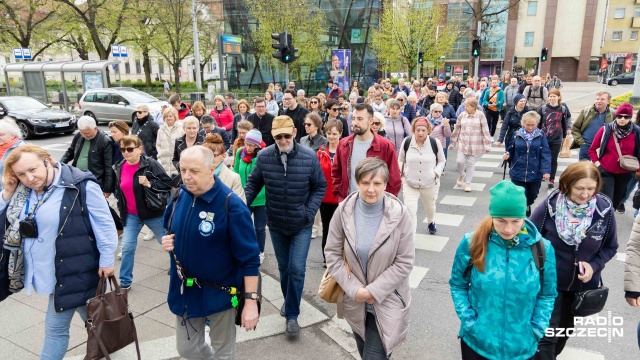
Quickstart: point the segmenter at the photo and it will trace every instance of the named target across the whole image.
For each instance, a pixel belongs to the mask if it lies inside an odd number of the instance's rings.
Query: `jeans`
[[[541,181],[529,182],[525,182],[511,179],[512,183],[519,186],[523,187],[525,190],[525,194],[527,201],[527,205],[532,206],[538,196],[541,184]]]
[[[260,253],[263,253],[264,251],[266,239],[266,206],[253,206],[249,208],[253,216],[254,226],[259,248]]]
[[[133,277],[134,258],[137,245],[138,236],[143,226],[146,225],[154,234],[159,244],[166,231],[163,226],[163,218],[162,216],[141,221],[137,215],[127,214],[126,217],[126,225],[124,226],[122,238],[122,257],[120,271],[120,286],[127,287],[131,285]]]
[[[558,165],[558,156],[560,152],[562,144],[563,143],[548,143],[549,146],[551,154],[551,165],[550,182],[553,183],[555,179],[556,174]]]
[[[626,202],[628,199],[634,192],[638,183],[638,179],[637,179],[634,177],[636,176],[632,177],[628,184],[627,189],[625,196],[622,201],[622,204],[626,203]]]
[[[558,295],[555,301],[549,324],[549,328],[574,328],[574,316],[570,309],[575,297],[575,292],[558,291]],[[540,340],[537,353],[534,358],[536,360],[555,360],[558,355],[562,352],[569,338],[565,336],[559,337],[545,337]]]
[[[621,174],[615,174],[607,171],[600,166],[599,169],[602,179],[602,188],[600,192],[610,198],[614,209],[618,208],[626,194],[629,181],[633,178],[634,172],[630,172]]]
[[[324,252],[328,235],[330,222],[339,204],[335,204],[322,202],[319,211],[321,216],[322,224],[322,253],[324,262],[326,265],[326,258]]]
[[[281,290],[285,301],[285,314],[286,319],[297,319],[300,312],[300,304],[304,283],[306,268],[306,261],[310,245],[312,228],[309,226],[293,234],[283,234],[270,228],[270,234],[279,268]]]
[[[359,353],[362,360],[368,360],[389,359],[386,355],[384,347],[377,328],[375,315],[368,312],[367,311],[365,321],[365,334],[366,342],[358,335],[354,332],[354,336]]]
[[[86,321],[87,311],[86,306],[79,307],[74,309],[70,309],[60,312],[55,313],[53,295],[49,295],[48,307],[45,319],[45,337],[40,358],[42,360],[62,360],[66,354],[69,341],[69,332],[72,319],[77,310],[83,321]]]
[[[579,149],[579,161],[581,161],[586,160],[591,161],[589,156],[588,154],[588,150],[590,146],[590,144],[586,144],[586,143],[582,145],[581,145]]]

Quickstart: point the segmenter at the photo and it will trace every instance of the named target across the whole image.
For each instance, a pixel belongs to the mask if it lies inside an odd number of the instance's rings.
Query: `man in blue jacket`
[[[266,193],[267,222],[276,256],[280,275],[281,288],[285,301],[280,311],[281,316],[286,318],[285,334],[290,337],[298,337],[300,330],[297,320],[300,312],[300,305],[306,270],[306,261],[311,239],[312,225],[326,190],[327,184],[315,152],[295,142],[296,130],[293,120],[288,116],[277,116],[273,121],[271,131],[276,143],[260,151],[254,168],[248,178],[245,189],[247,203],[251,204],[264,185]]]
[[[237,297],[236,290],[244,283],[245,306],[242,313],[242,327],[248,330],[256,327],[259,317],[257,302],[261,295],[257,293],[259,270],[259,252],[250,212],[242,200],[238,197],[214,175],[214,155],[210,150],[200,145],[195,145],[183,151],[180,158],[180,169],[183,182],[177,199],[169,203],[164,218],[164,225],[170,235],[162,237],[163,250],[171,253],[170,281],[168,301],[171,312],[176,315],[176,339],[178,353],[185,359],[206,358],[235,358],[236,329],[235,324]],[[210,335],[212,348],[205,343],[205,322],[210,321]]]

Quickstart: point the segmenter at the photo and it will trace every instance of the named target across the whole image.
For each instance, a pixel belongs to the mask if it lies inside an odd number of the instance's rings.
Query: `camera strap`
[[[52,185],[50,185],[44,194],[42,198],[39,199],[34,208],[33,211],[30,211],[30,202],[31,194],[33,191],[32,189],[30,190],[28,199],[27,200],[25,208],[24,213],[27,217],[28,218],[35,218],[36,214],[37,211],[42,204],[50,197],[53,192],[57,187]],[[37,195],[36,193],[36,197],[38,197]]]

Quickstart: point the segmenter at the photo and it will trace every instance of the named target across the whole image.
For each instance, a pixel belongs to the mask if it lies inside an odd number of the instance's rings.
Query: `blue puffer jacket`
[[[269,228],[284,234],[294,234],[312,225],[317,212],[325,194],[327,183],[321,168],[317,155],[312,149],[306,148],[293,141],[291,150],[287,155],[287,163],[286,170],[281,158],[281,153],[276,144],[267,147],[259,152],[255,166],[249,177],[245,186],[246,203],[251,204],[262,188],[265,186],[267,222]]]
[[[551,168],[551,155],[549,146],[546,137],[542,131],[536,128],[534,138],[528,148],[526,141],[520,131],[516,131],[513,141],[510,144],[508,149],[510,165],[510,178],[516,180],[526,182],[537,182],[542,181],[543,174],[550,174]]]
[[[173,201],[168,204],[164,217],[164,227],[168,228],[169,222],[172,212],[174,217],[171,223],[171,232],[175,234],[174,249],[177,258],[190,276],[222,286],[240,287],[244,276],[259,276],[259,252],[250,212],[242,200],[237,196],[216,176],[214,186],[204,194],[195,197],[182,185],[173,213]],[[209,286],[186,286],[181,291],[182,283],[177,274],[175,261],[171,257],[168,302],[172,314],[188,318],[203,317],[232,308],[231,297],[228,293]],[[207,214],[212,215],[212,229],[208,232],[202,232]],[[228,213],[225,207],[226,198],[230,194],[227,205]]]
[[[506,243],[495,231],[490,234],[486,253],[485,272],[480,272],[474,267],[466,278],[463,276],[470,259],[469,247],[473,233],[466,234],[457,249],[449,282],[455,309],[461,321],[459,335],[466,344],[481,356],[491,359],[529,359],[536,353],[538,342],[544,335],[552,313],[556,296],[556,267],[554,250],[549,241],[544,240],[546,255],[544,281],[542,290],[540,284],[540,273],[535,264],[531,246],[542,237],[530,221],[525,220],[527,234],[519,234],[519,243],[508,250]]]

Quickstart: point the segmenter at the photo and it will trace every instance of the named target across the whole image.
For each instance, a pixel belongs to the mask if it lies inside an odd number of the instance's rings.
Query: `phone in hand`
[[[584,275],[585,273],[585,269],[583,263],[584,262],[578,262],[579,270],[580,275]]]

